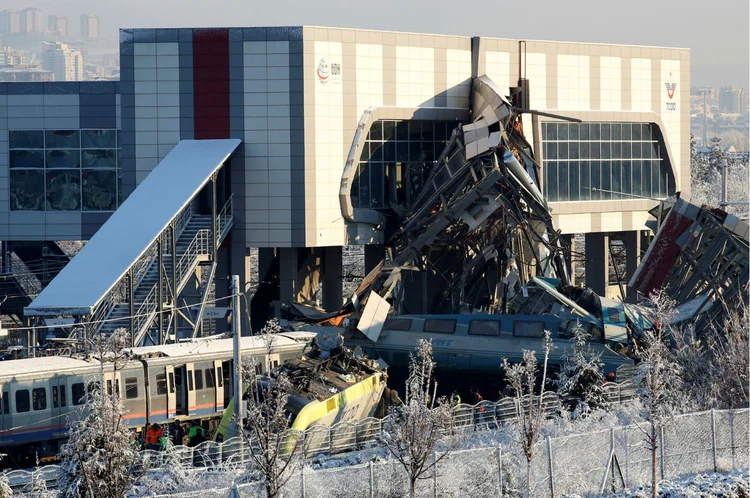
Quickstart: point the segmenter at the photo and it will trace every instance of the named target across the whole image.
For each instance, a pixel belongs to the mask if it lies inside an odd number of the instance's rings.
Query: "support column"
[[[328,311],[334,311],[339,309],[343,302],[342,293],[343,295],[342,246],[332,246],[323,249],[323,270],[324,272],[322,285],[323,295],[323,308]]]
[[[640,239],[638,231],[628,231],[621,234],[626,256],[625,282],[627,286],[627,291],[626,302],[632,303],[636,303],[637,294],[635,290],[628,285],[640,261]]]
[[[217,251],[217,265],[214,280],[214,295],[217,301],[214,303],[208,303],[208,306],[225,307],[230,307],[231,299],[221,299],[231,295],[231,277],[234,273],[240,276],[240,291],[245,280],[244,275],[241,271],[242,267],[238,268],[233,264],[234,248],[221,247]],[[230,321],[227,318],[215,321],[217,333],[229,330]],[[246,317],[244,310],[244,303],[241,298],[241,317]],[[243,320],[240,325],[248,332],[250,331]]]
[[[277,248],[279,260],[279,283],[280,287],[279,298],[281,302],[292,301],[296,301],[297,290],[297,276],[298,272],[297,253],[297,248]]]
[[[576,265],[574,261],[575,255],[575,234],[564,234],[560,236],[563,241],[563,243],[569,247],[569,252],[566,256],[566,264],[567,270],[570,280],[570,285],[575,285],[575,271]]]
[[[385,245],[365,245],[364,255],[365,259],[364,272],[365,276],[371,272],[385,257]]]
[[[585,266],[586,286],[590,288],[596,293],[601,296],[606,296],[606,291],[608,286],[609,266],[609,257],[608,250],[609,238],[606,233],[587,233],[585,236]]]
[[[638,262],[640,262],[645,253],[648,249],[653,239],[653,233],[649,230],[637,230],[639,241],[640,251],[638,258]]]

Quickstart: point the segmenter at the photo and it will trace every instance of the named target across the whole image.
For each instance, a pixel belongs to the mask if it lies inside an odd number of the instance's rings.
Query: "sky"
[[[103,36],[117,36],[117,29],[124,27],[168,27],[310,25],[525,39],[678,47],[691,49],[691,86],[750,85],[750,41],[749,37],[750,3],[746,0],[624,0],[519,0],[512,2],[505,0],[384,0],[360,2],[344,0],[1,0],[4,8],[21,8],[35,6],[43,10],[45,15],[62,13],[70,18],[73,32],[77,31],[77,18],[82,12],[100,15]]]

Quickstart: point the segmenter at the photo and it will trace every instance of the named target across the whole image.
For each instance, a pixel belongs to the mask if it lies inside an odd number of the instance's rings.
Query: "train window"
[[[6,391],[2,393],[2,413],[5,414],[9,414],[10,410],[10,400],[9,393]]]
[[[193,391],[193,374],[192,376],[193,371],[189,370],[187,371],[188,389],[189,391]]]
[[[500,321],[480,320],[471,320],[468,332],[469,335],[492,336],[500,336]]]
[[[119,397],[120,393],[120,388],[119,379],[115,379],[115,383],[114,381],[115,387],[115,392]]]
[[[219,387],[223,387],[223,378],[222,369],[221,365],[216,367],[217,380],[217,384]]]
[[[32,392],[33,409],[36,411],[43,410],[47,409],[46,388],[34,388]]]
[[[195,389],[198,390],[202,390],[203,388],[203,374],[202,370],[198,369],[194,371],[195,381]]]
[[[388,330],[401,331],[409,331],[411,328],[412,320],[405,318],[387,318],[383,328]]]
[[[86,398],[85,388],[83,383],[76,383],[71,385],[72,400],[72,404],[78,406],[76,405],[81,405],[85,403],[85,396]]]
[[[15,394],[15,401],[16,413],[24,413],[30,411],[30,399],[28,390],[18,390]]]
[[[519,321],[514,321],[513,330],[513,335],[516,337],[542,338],[544,334],[544,322]]]
[[[166,374],[162,373],[156,375],[157,395],[167,395],[167,379]]]
[[[138,381],[136,377],[125,378],[125,387],[126,399],[134,399],[138,398]]]
[[[59,407],[59,403],[58,388],[57,386],[53,386],[52,389],[52,394],[53,408],[57,408]]]
[[[426,319],[423,328],[423,332],[438,333],[451,334],[455,332],[456,320],[454,319]]]
[[[213,370],[210,368],[206,368],[205,371],[206,388],[214,388],[214,383]]]
[[[174,394],[175,392],[175,376],[173,372],[169,372],[169,389],[170,393]]]
[[[107,394],[110,396],[112,396],[113,392],[112,387],[112,382],[111,380],[107,380],[106,383],[107,390]]]
[[[60,387],[59,385],[60,393],[59,391],[60,399],[60,403],[61,407],[66,407],[67,403],[66,396],[66,387],[65,385],[61,385]]]

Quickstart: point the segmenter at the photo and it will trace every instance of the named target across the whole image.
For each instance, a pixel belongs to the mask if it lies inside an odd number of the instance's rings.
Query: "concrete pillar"
[[[328,311],[334,311],[339,309],[343,303],[343,277],[342,279],[343,270],[342,249],[341,245],[323,248],[323,280],[322,284],[323,296],[323,308]]]
[[[575,285],[575,269],[576,265],[574,261],[575,255],[575,234],[564,234],[560,236],[564,244],[569,247],[569,254],[566,255],[566,264],[567,270],[570,280],[570,285]]]
[[[298,289],[297,281],[298,269],[298,256],[296,248],[280,248],[276,250],[279,258],[279,277],[280,293],[279,298],[281,302],[292,301],[296,301]]]
[[[606,296],[606,292],[608,284],[609,266],[609,238],[607,233],[587,233],[585,236],[585,266],[586,286],[590,288],[596,293],[601,296]]]
[[[640,261],[640,239],[638,231],[630,231],[626,232],[622,232],[621,236],[625,249],[626,259],[625,280],[626,286],[634,274]],[[637,293],[628,285],[626,293],[627,292],[626,302],[635,303],[636,301]]]
[[[364,253],[365,253],[365,259],[364,272],[365,276],[371,272],[385,257],[385,246],[380,244],[376,245],[366,245]]]

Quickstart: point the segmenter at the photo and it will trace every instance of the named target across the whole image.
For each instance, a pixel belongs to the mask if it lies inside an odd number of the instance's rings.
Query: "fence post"
[[[370,491],[370,498],[374,498],[375,497],[374,476],[374,464],[372,460],[369,463],[369,479],[370,487],[369,485]]]
[[[437,452],[435,449],[433,452],[433,498],[437,498],[438,495],[437,490],[438,487],[437,482]]]
[[[306,492],[305,471],[305,467],[304,462],[303,462],[301,470],[301,498],[305,498],[306,496]]]
[[[503,489],[502,466],[502,455],[501,446],[499,443],[496,449],[496,454],[498,470],[499,488],[499,492],[498,496],[502,496]]]
[[[660,452],[660,460],[661,480],[665,479],[665,474],[664,469],[665,467],[664,462],[665,454],[664,449],[665,445],[664,432],[664,428],[662,425],[660,428],[660,442],[659,446]]]
[[[715,411],[712,407],[711,412],[711,428],[712,446],[713,466],[714,472],[718,472],[717,457],[716,432],[715,415]]]
[[[625,438],[625,482],[624,484],[626,489],[630,487],[629,472],[629,443],[628,438],[629,426],[627,426],[623,429]]]
[[[548,457],[549,479],[549,484],[551,496],[553,498],[555,497],[554,483],[553,462],[552,452],[551,437],[549,436],[547,437]]]

